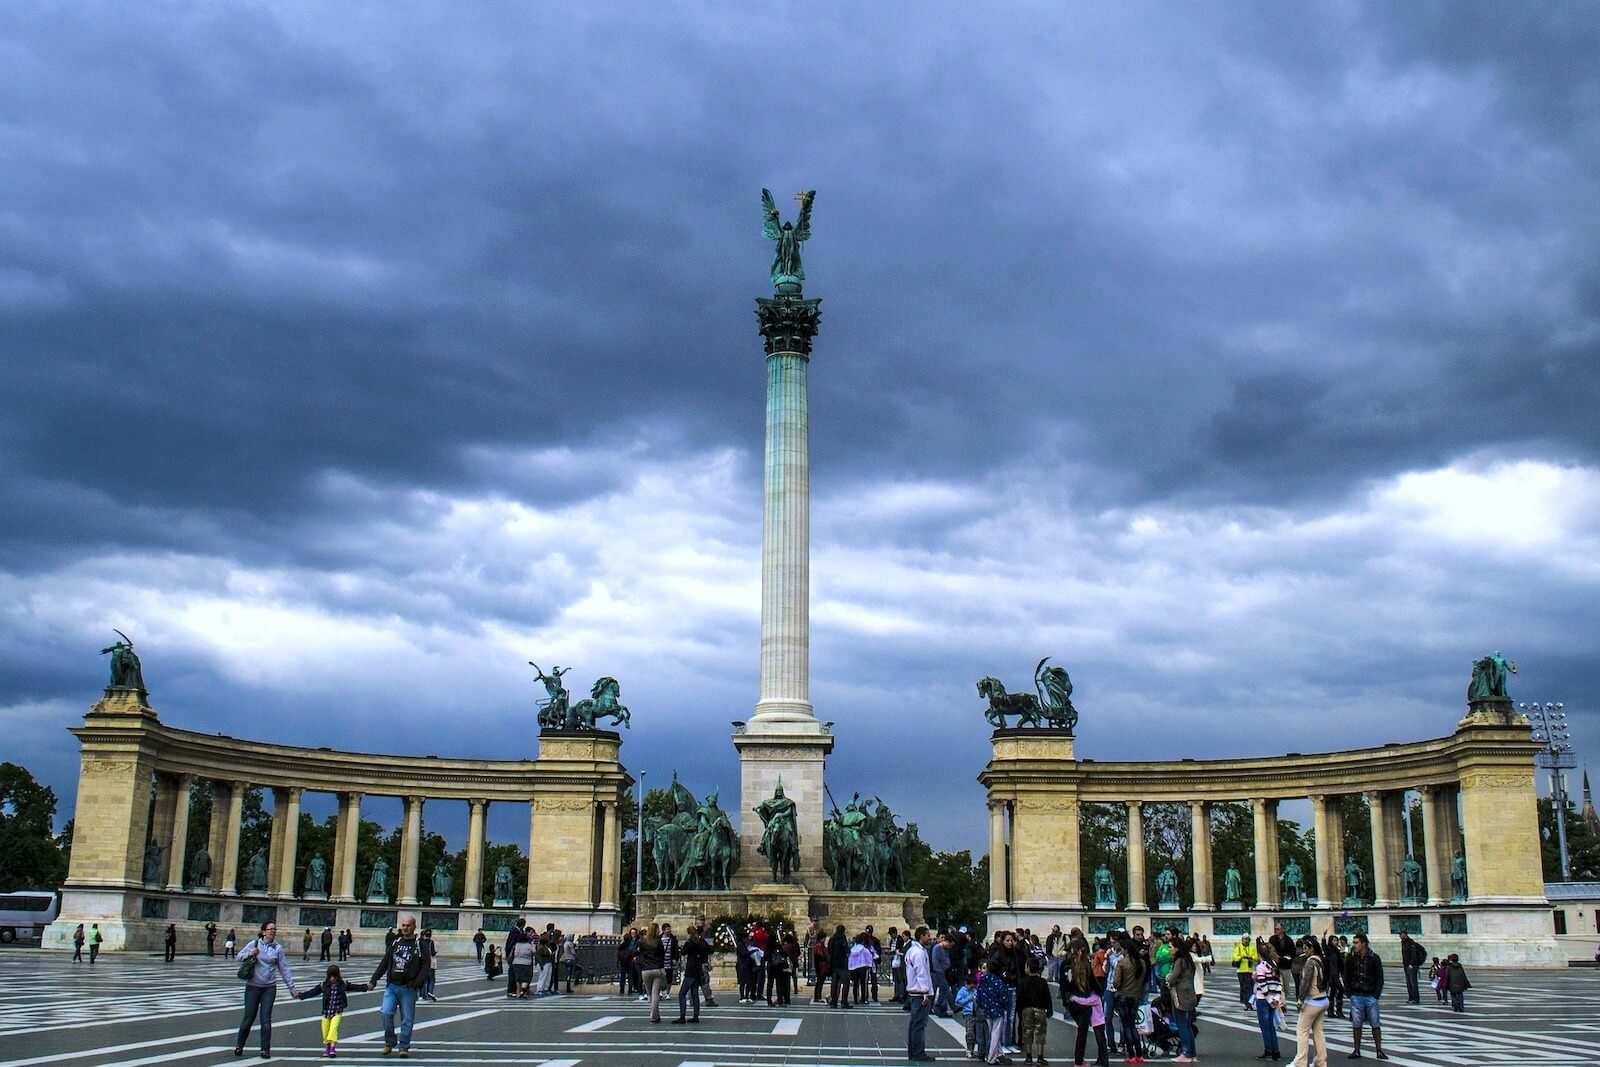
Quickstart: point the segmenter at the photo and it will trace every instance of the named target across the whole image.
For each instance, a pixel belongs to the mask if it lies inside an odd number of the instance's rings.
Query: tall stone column
[[[357,901],[356,888],[360,811],[363,794],[355,792],[349,792],[340,795],[340,807],[337,823],[334,864],[335,876],[335,894],[332,901],[343,903],[353,903]]]
[[[1370,814],[1373,866],[1373,894],[1375,907],[1391,907],[1397,903],[1400,895],[1399,870],[1394,858],[1397,844],[1394,839],[1392,812],[1396,806],[1392,794],[1386,791],[1374,791],[1366,793]]]
[[[820,317],[820,301],[787,291],[757,300],[759,328],[765,342],[767,385],[762,561],[762,599],[759,698],[750,721],[736,726],[733,741],[741,760],[740,833],[744,862],[735,877],[735,888],[747,889],[771,877],[758,852],[765,828],[753,809],[773,796],[779,784],[795,805],[800,858],[790,880],[812,892],[832,888],[823,866],[824,768],[834,740],[826,725],[816,719],[809,698],[809,458],[808,362]]]
[[[212,866],[209,884],[213,892],[220,892],[223,862],[222,858],[226,840],[226,827],[229,785],[225,782],[211,780],[212,797],[206,845]]]
[[[1127,803],[1127,852],[1128,910],[1147,910],[1146,893],[1145,854],[1142,803],[1136,801]]]
[[[1277,856],[1277,801],[1273,799],[1255,799],[1251,801],[1253,814],[1256,892],[1256,910],[1274,910],[1279,906]]]
[[[190,775],[178,775],[175,779],[175,790],[172,821],[168,839],[170,850],[167,857],[167,869],[166,888],[170,891],[183,891],[185,881],[184,862],[186,852],[190,811],[190,791],[194,778]]]
[[[529,803],[529,815],[530,819],[527,874],[527,898],[523,905],[524,909],[536,907],[535,889],[538,884],[537,877],[539,864],[542,858],[540,852],[543,843],[539,837],[538,800],[535,796]]]
[[[420,857],[420,841],[424,796],[408,795],[405,799],[404,825],[400,855],[399,888],[397,903],[401,905],[417,905],[418,864]]]
[[[481,907],[481,891],[486,809],[488,802],[483,799],[469,799],[469,824],[462,907]]]
[[[1213,900],[1214,884],[1210,814],[1210,803],[1203,801],[1191,801],[1191,848],[1193,872],[1193,896],[1192,911],[1213,911],[1215,904]]]
[[[989,805],[990,826],[989,837],[990,909],[1002,909],[1009,906],[1008,880],[1007,876],[1008,858],[1005,833],[1005,805],[1003,801],[992,801]]]
[[[286,788],[273,787],[273,811],[271,819],[267,864],[267,878],[263,893],[269,896],[275,895],[283,877],[282,870],[284,862],[284,844],[287,821],[284,816],[288,801]],[[289,862],[292,871],[292,858]]]
[[[1319,794],[1309,797],[1312,807],[1315,840],[1316,884],[1316,898],[1312,905],[1316,908],[1327,909],[1334,907],[1337,901],[1336,894],[1339,874],[1334,855],[1335,838],[1343,833],[1337,826],[1339,813],[1337,809],[1338,799]]]
[[[149,837],[151,842],[166,850],[170,847],[170,835],[177,805],[176,798],[176,777],[166,773],[157,773],[155,777],[155,798],[150,822]],[[154,883],[158,885],[164,881],[158,873]]]
[[[620,820],[619,805],[615,802],[603,802],[603,820],[600,899],[598,905],[601,910],[619,908],[620,888]]]
[[[216,882],[218,893],[237,896],[242,823],[242,809],[245,796],[249,788],[248,783],[235,781],[225,784],[226,811],[222,828],[222,844],[219,857],[214,862],[214,870],[219,871],[220,875]],[[213,817],[216,818],[220,805],[219,800],[214,800]]]
[[[278,879],[269,885],[273,896],[283,899],[294,899],[296,895],[295,877],[297,865],[299,823],[301,802],[304,790],[299,788],[275,790],[275,802],[274,823],[282,816],[283,826],[278,842],[281,847],[281,862],[278,855],[279,850],[275,848],[273,860]]]
[[[1443,786],[1429,785],[1420,788],[1424,824],[1425,850],[1424,866],[1428,882],[1426,903],[1430,906],[1445,905],[1449,900],[1451,852],[1448,823],[1443,809],[1449,795]]]

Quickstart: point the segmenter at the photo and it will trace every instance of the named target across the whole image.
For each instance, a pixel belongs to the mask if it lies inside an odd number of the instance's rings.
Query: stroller
[[[1152,1001],[1148,1009],[1148,1017],[1151,1029],[1143,1038],[1147,1053],[1152,1058],[1162,1056],[1175,1056],[1179,1049],[1179,1041],[1177,1031],[1171,1020],[1172,1007],[1169,993],[1163,992]]]

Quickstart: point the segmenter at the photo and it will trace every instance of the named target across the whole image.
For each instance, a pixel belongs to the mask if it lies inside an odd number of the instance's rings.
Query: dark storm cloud
[[[1422,546],[1387,573],[1382,559],[1409,506],[1364,495],[1412,471],[1522,459],[1587,470],[1600,450],[1596,23],[1586,6],[1358,5],[1317,15],[1270,4],[943,10],[884,4],[842,15],[807,7],[624,5],[554,9],[103,4],[0,9],[0,357],[0,575],[17,595],[0,648],[0,684],[13,701],[79,707],[83,651],[111,612],[144,618],[172,707],[256,735],[252,707],[291,717],[308,700],[348,712],[351,737],[385,706],[334,662],[400,632],[396,653],[425,656],[425,698],[438,713],[518,714],[527,696],[499,665],[530,633],[599,659],[675,722],[742,718],[754,680],[752,589],[764,379],[751,299],[766,282],[756,191],[818,188],[807,290],[824,298],[811,405],[819,538],[840,553],[817,580],[819,689],[836,704],[957,709],[992,661],[1030,663],[1018,640],[1071,649],[1109,705],[1157,717],[1153,684],[1187,706],[1206,706],[1219,671],[1208,625],[1293,697],[1338,690],[1337,647],[1413,706],[1437,699],[1442,678],[1420,653],[1457,663],[1508,617],[1505,602],[1457,593],[1481,575],[1551,608],[1570,633],[1593,625],[1572,599],[1581,580]],[[904,734],[885,716],[839,766],[935,802],[912,771],[874,759]],[[260,665],[276,639],[310,661],[309,697],[284,692]],[[696,745],[643,716],[636,750],[688,765]],[[1429,647],[1349,648],[1334,633],[1377,619]],[[1261,593],[1264,574],[1284,596],[1343,598],[1322,617]],[[1215,743],[1215,732],[1161,720],[1183,744]],[[234,647],[254,627],[267,636],[253,658]],[[1566,657],[1569,691],[1589,684]],[[1280,631],[1256,650],[1251,625]],[[908,697],[881,679],[919,679]]]

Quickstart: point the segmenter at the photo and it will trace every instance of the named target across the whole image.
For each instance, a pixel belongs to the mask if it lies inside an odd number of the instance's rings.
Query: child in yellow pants
[[[324,1049],[323,1056],[327,1058],[335,1057],[342,1015],[348,1006],[348,994],[352,992],[365,992],[371,989],[370,984],[350,982],[343,979],[338,965],[330,965],[324,980],[316,986],[298,994],[298,999],[321,998],[321,1026]]]

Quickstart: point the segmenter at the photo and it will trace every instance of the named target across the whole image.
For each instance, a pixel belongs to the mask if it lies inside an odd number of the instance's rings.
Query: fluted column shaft
[[[149,841],[165,849],[170,846],[170,837],[176,805],[176,779],[171,775],[164,773],[157,773],[155,777],[155,800],[149,825]],[[163,880],[159,872],[155,880],[156,884],[161,884]],[[141,881],[143,876],[141,868]]]
[[[1280,904],[1277,863],[1277,801],[1269,799],[1256,799],[1251,801],[1253,817],[1256,888],[1256,909],[1276,909]]]
[[[337,827],[337,838],[335,848],[336,893],[333,899],[339,902],[355,902],[356,896],[357,861],[361,801],[364,797],[359,793],[351,792],[342,795]]]
[[[182,891],[185,881],[184,862],[187,844],[190,810],[190,788],[194,780],[192,775],[178,775],[175,779],[175,787],[171,826],[169,832],[170,851],[168,855],[166,887],[169,891]]]
[[[472,798],[469,802],[469,824],[462,906],[467,907],[481,906],[481,887],[487,800]]]
[[[1006,908],[1009,904],[1006,872],[1007,854],[1005,838],[1005,809],[1003,801],[989,804],[990,823],[989,842],[990,885],[990,908]]]
[[[1451,851],[1450,832],[1444,806],[1450,797],[1445,787],[1430,785],[1420,788],[1424,825],[1425,869],[1428,883],[1426,903],[1431,906],[1446,904],[1449,900]]]
[[[229,895],[236,895],[237,891],[241,837],[242,807],[248,787],[244,782],[226,783],[226,809],[221,834],[222,845],[219,856],[214,859],[214,870],[220,872],[220,877],[215,882],[218,892]],[[220,798],[215,798],[213,804],[213,818],[217,818],[221,807]]]
[[[270,886],[272,894],[280,898],[291,899],[296,895],[295,877],[297,861],[300,806],[304,790],[297,788],[290,788],[285,790],[275,790],[275,823],[281,815],[283,822],[283,828],[280,840],[282,855],[281,864],[274,855],[274,863],[278,872],[278,881]]]
[[[1342,822],[1338,797],[1316,795],[1311,797],[1316,848],[1316,883],[1317,889],[1315,907],[1325,909],[1335,907],[1341,895],[1338,890],[1342,867]]]
[[[401,905],[415,905],[419,903],[417,895],[418,867],[420,856],[420,840],[424,797],[412,795],[405,797],[404,826],[400,857],[399,888],[397,903]]]
[[[615,802],[605,802],[603,806],[603,845],[599,909],[612,909],[617,907],[620,894],[620,832],[619,805]]]
[[[285,809],[288,804],[286,788],[274,787],[272,791],[273,795],[273,811],[271,820],[267,864],[267,879],[262,892],[270,896],[276,894],[283,877],[282,870],[284,863],[284,844],[287,821],[284,817]],[[290,864],[292,874],[292,860]]]
[[[755,718],[809,719],[813,716],[809,698],[809,494],[808,357],[797,352],[775,352],[767,357],[768,371],[762,566],[762,600],[760,692]]]
[[[1146,896],[1145,853],[1142,802],[1129,802],[1127,806],[1127,854],[1128,910],[1144,910],[1148,908]]]
[[[1373,887],[1374,907],[1392,906],[1398,902],[1400,895],[1400,873],[1395,857],[1404,839],[1396,840],[1397,820],[1394,813],[1403,796],[1383,791],[1366,793],[1370,811],[1373,863]]]
[[[1214,891],[1211,830],[1210,819],[1210,804],[1203,801],[1191,801],[1191,851],[1193,863],[1193,896],[1192,911],[1213,911],[1215,902],[1211,900]]]

